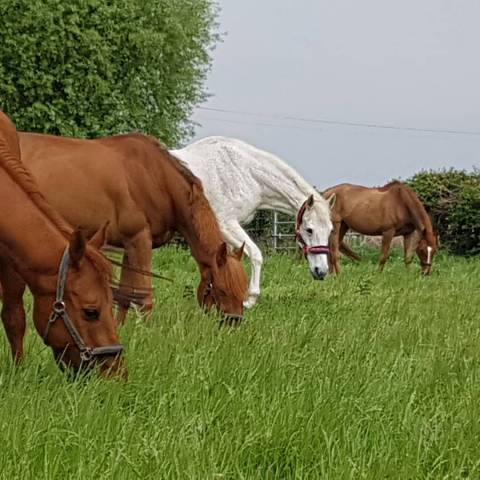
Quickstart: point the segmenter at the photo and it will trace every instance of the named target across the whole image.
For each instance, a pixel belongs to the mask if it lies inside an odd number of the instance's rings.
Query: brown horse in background
[[[152,307],[151,277],[138,272],[150,270],[152,250],[167,243],[177,231],[185,238],[199,267],[201,278],[197,293],[199,303],[205,307],[217,306],[220,311],[233,318],[241,317],[248,286],[248,280],[241,261],[243,249],[232,254],[228,253],[215,216],[204,194],[201,182],[155,139],[141,134],[122,135],[93,140],[87,140],[19,132],[20,146],[24,163],[31,169],[48,201],[72,224],[81,225],[89,235],[109,220],[107,236],[110,245],[124,249],[119,298],[138,292],[144,295],[137,303],[148,312]],[[119,322],[123,322],[129,306],[129,301],[124,301],[118,315]]]
[[[76,369],[85,363],[92,365],[91,360],[100,360],[104,371],[117,370],[120,364],[119,354],[122,348],[118,343],[115,320],[112,311],[112,295],[110,287],[110,264],[96,248],[103,245],[105,230],[101,229],[87,245],[80,231],[73,231],[45,200],[31,174],[20,161],[18,139],[15,127],[4,114],[0,111],[0,200],[3,210],[0,220],[0,281],[3,288],[3,303],[1,316],[15,361],[21,361],[24,355],[23,343],[26,327],[25,314],[22,298],[26,282],[32,292],[34,300],[33,321],[38,332],[52,349],[57,360]],[[65,264],[64,275],[60,282],[65,287],[63,292],[57,292],[59,266],[63,258],[69,258],[69,265]]]
[[[340,273],[339,251],[356,260],[361,258],[343,242],[343,238],[349,229],[365,235],[382,235],[382,242],[380,260],[380,270],[382,270],[389,256],[392,239],[396,236],[404,236],[404,259],[407,266],[411,263],[413,254],[415,250],[420,260],[422,271],[426,276],[432,272],[432,259],[438,248],[438,239],[430,218],[422,204],[413,190],[399,181],[393,181],[380,188],[371,188],[350,184],[341,184],[324,191],[323,195],[328,199],[335,194],[335,204],[332,210],[332,220],[334,227],[331,237],[331,258],[332,268],[336,273]]]

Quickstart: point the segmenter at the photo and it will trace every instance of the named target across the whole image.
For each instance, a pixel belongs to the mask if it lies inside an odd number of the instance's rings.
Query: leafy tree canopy
[[[135,130],[151,133],[172,146],[191,135],[193,126],[189,119],[193,106],[205,98],[203,83],[211,62],[210,53],[218,38],[216,20],[217,6],[213,0],[1,0],[0,7],[0,106],[14,121],[21,130],[85,137],[95,137]]]

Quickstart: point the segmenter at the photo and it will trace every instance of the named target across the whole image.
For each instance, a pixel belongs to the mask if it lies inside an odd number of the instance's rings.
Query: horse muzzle
[[[312,277],[316,280],[324,280],[328,273],[328,271],[323,270],[318,267],[314,267],[314,268],[310,270]]]
[[[230,327],[234,327],[239,326],[242,321],[244,320],[244,316],[243,315],[235,314],[223,314],[219,325],[221,327],[226,326]]]

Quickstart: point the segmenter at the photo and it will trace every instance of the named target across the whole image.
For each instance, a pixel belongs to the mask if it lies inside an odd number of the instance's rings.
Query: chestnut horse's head
[[[243,253],[243,246],[238,250],[232,253],[229,253],[225,242],[222,242],[217,252],[215,264],[213,267],[206,267],[202,268],[200,285],[198,286],[197,297],[200,305],[207,309],[215,307],[222,313],[226,320],[233,323],[242,319],[243,313],[243,303],[246,299],[248,288],[248,279],[245,270],[241,261]]]
[[[110,266],[97,249],[105,242],[106,225],[87,243],[80,229],[74,232],[61,260],[56,281],[56,293],[49,287],[48,291],[35,294],[34,318],[37,329],[47,345],[51,347],[58,363],[75,369],[99,365],[102,373],[125,373],[120,367],[122,347],[118,342],[116,329],[117,325],[112,312],[112,294],[110,286]]]
[[[421,264],[421,270],[424,275],[430,275],[432,271],[433,258],[436,253],[438,249],[439,241],[438,233],[435,228],[431,233],[425,229],[416,249],[416,252]]]
[[[333,228],[330,213],[335,201],[335,194],[327,201],[321,196],[315,197],[312,193],[303,204],[298,213],[296,223],[296,236],[297,242],[302,249],[310,267],[310,271],[314,279],[319,280],[323,280],[329,272],[329,238]]]

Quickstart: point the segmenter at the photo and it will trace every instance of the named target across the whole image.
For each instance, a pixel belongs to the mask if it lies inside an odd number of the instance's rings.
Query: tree
[[[188,120],[193,106],[205,98],[203,83],[211,63],[210,53],[218,39],[216,19],[217,5],[213,0],[1,0],[0,8],[0,107],[13,118],[19,129],[83,137],[95,137],[135,130],[151,133],[173,147],[192,133],[192,123]]]

